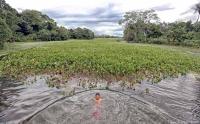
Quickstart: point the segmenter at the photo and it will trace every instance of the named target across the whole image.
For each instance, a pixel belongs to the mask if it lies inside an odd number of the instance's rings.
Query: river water
[[[0,81],[0,123],[5,124],[3,123],[13,124],[17,123],[34,124],[81,124],[79,123],[88,124],[138,124],[169,124],[182,124],[186,123],[199,124],[200,122],[200,78],[191,74],[187,75],[172,79],[172,78],[165,79],[157,84],[153,84],[144,80],[141,84],[136,84],[133,89],[126,86],[122,87],[119,82],[114,82],[108,86],[107,86],[105,81],[101,80],[92,80],[82,77],[76,78],[78,77],[73,78],[65,84],[60,87],[49,87],[46,76],[40,76],[28,78],[25,82],[18,82],[1,78]],[[94,96],[97,92],[101,94],[102,100],[100,104],[96,107]],[[93,84],[97,87],[91,87],[87,84]]]

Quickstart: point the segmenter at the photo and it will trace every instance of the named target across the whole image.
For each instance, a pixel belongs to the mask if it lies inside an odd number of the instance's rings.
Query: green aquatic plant
[[[111,39],[96,39],[91,41],[85,40],[79,41],[75,40],[70,42],[63,42],[53,43],[47,44],[40,48],[34,48],[16,52],[11,53],[4,57],[0,62],[1,63],[0,67],[3,75],[13,77],[22,77],[33,74],[35,75],[40,74],[59,74],[67,79],[76,75],[80,75],[103,79],[107,80],[109,82],[112,80],[124,80],[130,83],[137,83],[144,79],[148,79],[154,82],[158,82],[164,78],[172,76],[176,76],[180,74],[185,74],[189,72],[193,72],[200,73],[200,57],[180,52],[181,51],[174,51],[156,47],[141,45],[133,45],[125,43],[121,43]],[[83,82],[81,85],[85,87]]]

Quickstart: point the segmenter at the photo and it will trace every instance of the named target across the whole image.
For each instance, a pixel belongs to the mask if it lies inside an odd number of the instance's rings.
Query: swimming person
[[[97,120],[99,120],[101,115],[100,106],[102,100],[102,96],[101,98],[100,93],[96,93],[95,96],[95,100],[94,98],[95,102],[95,109],[93,113],[92,114],[93,117]]]
[[[100,104],[102,99],[100,95],[100,93],[96,93],[95,96],[95,102],[98,106]]]

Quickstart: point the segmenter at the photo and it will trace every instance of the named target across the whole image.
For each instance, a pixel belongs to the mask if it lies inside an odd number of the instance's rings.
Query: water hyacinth
[[[142,45],[137,45],[117,42],[111,39],[95,39],[90,41],[86,40],[79,41],[75,40],[70,42],[62,42],[46,44],[44,47],[30,49],[12,53],[5,57],[1,61],[2,65],[1,66],[2,74],[7,76],[14,77],[22,77],[26,75],[34,74],[46,74],[50,73],[59,74],[65,77],[70,77],[77,74],[82,75],[96,77],[100,78],[105,79],[109,82],[111,80],[124,80],[124,82],[138,83],[142,80],[147,79],[153,82],[159,82],[161,79],[172,76],[176,76],[180,74],[185,74],[191,71],[196,73],[200,73],[200,57],[190,55],[181,53],[181,52],[164,49],[158,47],[154,47]]]

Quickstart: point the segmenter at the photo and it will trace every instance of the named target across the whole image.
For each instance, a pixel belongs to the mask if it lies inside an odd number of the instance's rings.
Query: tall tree
[[[31,34],[33,30],[31,26],[25,21],[22,20],[18,25],[19,27],[19,29],[17,29],[17,32],[19,32],[25,35],[25,36]]]
[[[194,8],[193,6],[194,12],[198,14],[197,21],[196,22],[200,21],[199,20],[200,14],[200,3],[196,3],[198,4],[195,4]]]
[[[186,38],[187,40],[186,33],[187,33],[186,30],[185,25],[187,24],[184,22],[177,22],[169,24],[169,28],[167,32],[166,31],[167,38],[170,44],[174,44],[178,42],[178,43],[183,42]]]
[[[58,35],[61,39],[61,40],[65,40],[69,39],[69,32],[66,28],[62,27],[60,27],[57,29]]]
[[[10,41],[15,42],[13,41],[33,40],[49,40],[47,41],[56,40],[67,40],[69,37],[79,39],[90,39],[94,38],[94,34],[91,30],[87,29],[79,28],[69,31],[65,28],[63,27],[59,27],[56,22],[47,15],[35,10],[25,10],[20,13],[19,13],[13,8],[8,4],[7,4],[5,0],[0,0],[0,17],[1,21],[0,26],[1,24],[0,32],[1,32],[0,36],[1,44],[3,44],[2,40],[3,41]],[[12,36],[10,37],[9,33],[12,33]]]
[[[133,34],[126,31],[130,31],[127,29],[126,28],[128,28],[133,27],[130,29],[134,29],[135,35],[133,40],[136,42],[139,42],[136,40],[146,40],[147,36],[147,33],[149,28],[148,26],[149,24],[159,22],[159,19],[157,15],[154,10],[147,10],[143,11],[133,11],[125,13],[125,15],[124,15],[122,20],[119,21],[119,24],[123,25],[125,28],[125,30],[127,33],[123,33],[126,35],[127,34]],[[123,37],[127,37],[129,36],[125,36]],[[130,39],[132,38],[127,38]]]

